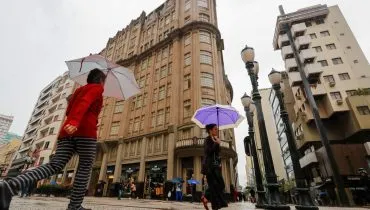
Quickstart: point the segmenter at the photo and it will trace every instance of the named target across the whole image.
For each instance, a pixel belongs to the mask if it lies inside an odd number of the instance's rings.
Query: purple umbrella
[[[226,129],[235,128],[241,123],[244,118],[245,117],[241,116],[235,108],[231,106],[215,104],[217,105],[215,105],[203,107],[197,110],[192,118],[192,121],[202,128],[205,128],[206,125],[211,124],[215,124],[218,126],[219,130]]]

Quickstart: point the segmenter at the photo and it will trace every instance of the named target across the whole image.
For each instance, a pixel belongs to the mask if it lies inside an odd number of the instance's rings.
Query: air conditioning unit
[[[339,100],[336,100],[337,105],[342,105],[343,104],[343,100],[341,99],[337,99]]]
[[[334,87],[336,83],[334,82],[329,82],[329,86],[332,87]]]

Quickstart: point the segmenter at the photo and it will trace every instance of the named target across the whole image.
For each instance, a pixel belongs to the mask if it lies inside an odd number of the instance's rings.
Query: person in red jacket
[[[50,162],[28,172],[6,181],[0,181],[0,210],[4,210],[8,209],[13,195],[17,194],[20,189],[22,189],[39,180],[45,179],[62,171],[65,166],[74,154],[79,154],[79,162],[68,207],[68,210],[83,210],[82,204],[93,162],[95,157],[96,149],[97,130],[98,116],[102,108],[104,85],[106,76],[100,69],[94,69],[88,74],[87,81],[88,84],[77,89],[69,100],[66,112],[66,119],[59,134],[56,151]]]

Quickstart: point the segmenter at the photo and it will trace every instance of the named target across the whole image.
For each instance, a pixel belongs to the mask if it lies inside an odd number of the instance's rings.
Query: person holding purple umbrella
[[[221,141],[218,136],[218,128],[216,124],[206,124],[206,130],[209,135],[205,140],[204,147],[205,164],[202,166],[205,168],[201,170],[206,174],[208,185],[208,190],[210,194],[209,197],[212,205],[212,209],[215,210],[223,208],[228,206],[227,202],[225,201],[224,194],[225,185],[224,180],[222,176],[221,169],[221,160],[219,155],[220,151],[220,145]]]

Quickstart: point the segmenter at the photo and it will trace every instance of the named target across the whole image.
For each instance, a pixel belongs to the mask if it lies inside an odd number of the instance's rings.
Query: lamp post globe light
[[[299,153],[297,149],[294,136],[292,127],[289,121],[289,117],[284,104],[283,96],[281,88],[281,84],[282,79],[281,72],[275,71],[277,70],[272,69],[268,76],[268,77],[279,103],[280,109],[280,116],[285,126],[285,132],[290,153],[293,166],[293,170],[295,175],[296,189],[296,193],[298,196],[298,202],[295,209],[302,209],[306,210],[308,209],[317,210],[319,207],[315,206],[309,193],[309,189],[306,183],[305,176],[303,171],[300,165],[299,158]]]
[[[244,139],[244,144],[246,151],[249,146],[253,162],[256,186],[257,190],[257,199],[256,208],[264,208],[268,205],[263,185],[263,180],[262,176],[259,162],[254,138],[254,134],[253,117],[255,109],[255,106],[251,98],[246,94],[245,93],[241,99],[241,101],[245,110],[249,128],[248,131],[249,136],[248,137]],[[248,141],[250,142],[245,142]]]
[[[260,94],[258,90],[258,79],[259,65],[254,60],[255,54],[253,48],[246,46],[241,52],[241,57],[245,64],[248,71],[248,74],[251,80],[252,86],[252,99],[256,107],[258,124],[259,131],[262,149],[263,151],[263,158],[265,170],[265,174],[267,191],[267,200],[268,204],[263,208],[268,209],[290,209],[290,207],[281,203],[280,198],[279,185],[277,181],[277,177],[275,171],[269,143],[265,123],[261,103],[261,98]],[[243,105],[250,105],[251,102],[247,96],[246,99],[242,101]]]

